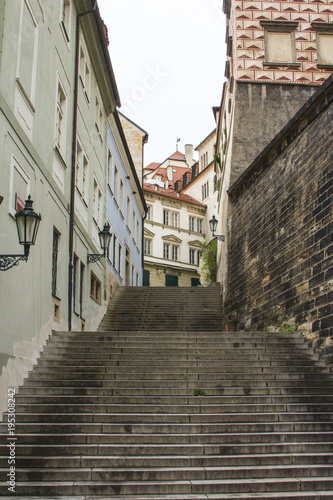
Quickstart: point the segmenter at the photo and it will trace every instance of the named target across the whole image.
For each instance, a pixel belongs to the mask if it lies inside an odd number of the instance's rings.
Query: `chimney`
[[[167,177],[168,181],[172,182],[173,180],[173,167],[169,164],[167,168]]]
[[[193,145],[191,145],[187,144],[186,146],[185,144],[185,154],[186,162],[190,168],[192,166],[194,162],[193,157]]]

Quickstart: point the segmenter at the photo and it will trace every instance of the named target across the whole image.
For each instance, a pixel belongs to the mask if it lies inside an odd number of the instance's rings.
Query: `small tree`
[[[202,255],[200,261],[199,270],[200,278],[200,282],[202,286],[209,286],[212,282],[216,282],[217,264],[217,240],[215,239],[209,242],[205,240],[202,244]]]

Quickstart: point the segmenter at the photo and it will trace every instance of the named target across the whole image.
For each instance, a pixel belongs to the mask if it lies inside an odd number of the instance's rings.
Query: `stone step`
[[[238,333],[222,332],[221,299],[218,288],[208,291],[178,290],[124,289],[118,290],[98,332],[56,332],[47,342],[38,362],[16,397],[16,420],[17,492],[29,498],[64,495],[67,500],[73,495],[86,497],[100,495],[111,500],[153,500],[211,498],[307,498],[319,498],[320,492],[332,491],[333,454],[333,380],[325,366],[308,347],[301,334],[252,332]],[[0,428],[0,466],[5,472],[7,452],[6,415]],[[211,304],[219,311],[212,322]],[[198,388],[206,392],[206,396],[193,396]],[[168,306],[164,313],[161,297]]]
[[[19,457],[16,464],[21,468],[29,468],[33,467],[44,468],[63,468],[67,469],[71,467],[78,468],[78,467],[93,468],[105,468],[164,467],[228,467],[271,466],[275,467],[280,466],[306,466],[310,470],[309,465],[313,466],[318,465],[322,466],[333,465],[333,453],[296,453],[292,455],[280,453],[282,454],[248,454],[233,456],[227,455],[183,456],[179,455],[153,456],[134,456],[129,457],[116,455],[106,456],[88,456],[74,455],[65,457],[63,456],[49,456],[41,457],[37,455]],[[8,464],[8,457],[0,458],[0,468],[6,468]]]
[[[177,423],[181,424],[192,423],[196,424],[213,423],[221,424],[224,423],[253,423],[254,418],[257,423],[288,422],[329,422],[333,420],[333,415],[331,410],[319,412],[294,412],[290,411],[282,412],[246,413],[248,412],[236,413],[185,413],[176,414],[174,413],[150,413],[138,412],[137,414],[133,408],[129,408],[133,412],[127,413],[125,412],[128,408],[123,407],[124,412],[115,413],[96,412],[78,413],[73,412],[63,413],[16,413],[16,423],[30,423],[47,424],[52,421],[55,426],[58,423],[63,423],[67,425],[77,423],[78,420],[83,423],[119,423],[128,425],[145,423],[146,424],[162,423],[167,424]],[[4,415],[4,426],[6,422],[6,415]]]
[[[289,432],[283,430],[270,432],[265,430],[262,432],[237,432],[216,433],[210,434],[206,433],[194,434],[164,434],[160,433],[156,434],[151,433],[139,434],[133,433],[129,434],[121,433],[114,434],[106,433],[82,434],[80,433],[67,435],[61,434],[15,434],[19,443],[17,450],[21,449],[21,446],[28,444],[38,446],[47,444],[52,445],[56,444],[61,445],[71,444],[82,445],[90,444],[105,445],[147,445],[147,447],[154,445],[168,446],[197,445],[215,445],[219,446],[223,442],[223,446],[235,444],[236,445],[276,443],[306,443],[308,442],[320,444],[324,441],[328,443],[333,442],[333,431],[329,430],[300,432],[293,431]],[[0,441],[6,442],[4,435],[0,435]]]
[[[73,443],[59,444],[48,443],[36,445],[26,444],[17,444],[16,451],[18,457],[27,456],[63,456],[80,455],[107,456],[112,455],[127,456],[145,456],[186,455],[190,456],[221,455],[268,454],[282,454],[319,453],[331,453],[332,449],[333,441],[312,441],[298,442],[294,441],[290,442],[239,443],[223,443],[223,445],[211,443],[173,444],[162,443],[147,444],[143,443],[137,444],[123,444],[119,443],[99,444],[95,443],[77,444]],[[0,445],[0,456],[8,458],[8,449],[6,445]]]
[[[74,434],[149,434],[216,434],[220,436],[225,433],[279,433],[283,432],[290,433],[294,432],[297,433],[302,432],[306,433],[329,432],[333,431],[333,419],[330,421],[312,422],[314,423],[291,421],[287,422],[259,423],[255,422],[245,423],[166,423],[151,424],[147,423],[127,424],[126,422],[120,423],[104,424],[100,423],[54,424],[16,424],[15,431],[17,435],[34,434],[42,435],[47,434],[61,435]],[[6,434],[7,428],[6,424],[0,424],[0,434]]]
[[[36,468],[31,469],[21,468],[18,475],[18,480],[21,481],[61,482],[66,481],[119,481],[123,482],[130,481],[163,481],[204,480],[208,481],[217,480],[261,479],[280,478],[333,477],[333,465],[313,465],[311,468],[306,465],[277,465],[265,467],[266,466],[232,467],[172,467],[156,467],[114,468],[109,466],[102,468],[98,468],[94,466],[86,467],[71,467],[71,469],[61,468],[44,469]],[[0,472],[6,474],[6,469],[0,469]]]
[[[87,343],[76,343],[65,345],[60,345],[57,343],[47,343],[47,348],[48,352],[53,353],[69,354],[73,352],[94,353],[100,353],[102,343],[104,352],[120,352],[116,349],[129,349],[133,348],[143,350],[146,348],[150,349],[175,349],[179,350],[186,349],[200,349],[204,352],[217,349],[218,350],[252,349],[259,353],[263,350],[265,353],[269,348],[276,349],[278,344],[271,342],[266,343],[254,341],[240,342],[237,348],[233,345],[235,342],[212,342],[199,341],[195,342],[188,341],[188,342],[165,341],[147,340],[143,341],[115,341]],[[285,342],[278,345],[279,349],[288,349],[290,352],[296,347]],[[307,350],[307,345],[301,342],[297,348]]]
[[[209,487],[206,480],[166,481],[162,482],[146,481],[137,482],[133,481],[106,481],[102,482],[90,481],[81,482],[63,481],[59,483],[43,482],[16,483],[17,491],[24,495],[33,495],[37,490],[38,496],[55,495],[113,495],[127,495],[141,495],[156,495],[160,498],[166,494],[189,495],[206,494],[208,488],[210,494],[250,493],[281,492],[298,492],[305,490],[319,491],[332,490],[333,484],[333,478],[319,477],[311,478],[303,477],[297,479],[287,478],[283,481],[279,478],[271,478],[248,480],[215,480],[209,481]],[[0,494],[7,493],[5,484],[0,490]]]

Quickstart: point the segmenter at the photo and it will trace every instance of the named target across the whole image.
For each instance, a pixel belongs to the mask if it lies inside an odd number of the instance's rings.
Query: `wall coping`
[[[256,179],[261,175],[261,174],[291,142],[293,142],[296,138],[329,104],[333,98],[333,72],[329,77],[310,98],[288,122],[247,168],[234,183],[227,192],[230,198],[234,200]]]

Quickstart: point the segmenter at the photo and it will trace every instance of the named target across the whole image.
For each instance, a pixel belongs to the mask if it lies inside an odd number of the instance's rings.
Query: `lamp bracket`
[[[102,258],[106,256],[103,254],[88,254],[87,262],[90,263],[94,263],[101,259]]]
[[[225,236],[223,235],[214,235],[215,238],[219,241],[224,242],[225,240]]]
[[[20,261],[26,261],[28,260],[28,256],[25,252],[25,254],[19,255],[0,255],[0,271],[5,271],[10,269],[18,265]]]

